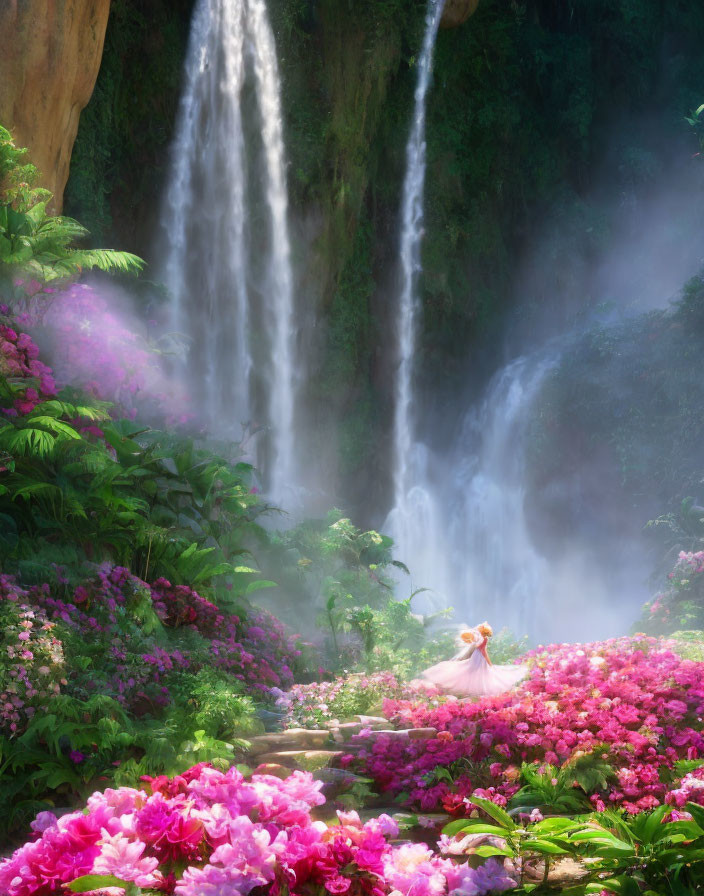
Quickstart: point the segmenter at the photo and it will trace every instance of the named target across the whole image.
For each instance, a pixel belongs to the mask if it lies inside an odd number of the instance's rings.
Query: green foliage
[[[386,572],[394,562],[391,555],[392,540],[374,531],[361,531],[338,510],[331,510],[325,519],[307,520],[295,527],[272,536],[271,547],[261,558],[264,571],[280,582],[283,589],[293,597],[298,612],[307,606],[313,608],[316,614],[329,612],[340,599],[352,594],[358,605],[379,606],[391,592],[391,582]]]
[[[691,117],[686,117],[686,120],[694,130],[699,141],[700,146],[704,151],[704,104],[701,104],[691,115]]]
[[[25,152],[16,148],[8,131],[0,126],[0,285],[14,274],[21,273],[45,282],[73,277],[83,271],[95,268],[108,272],[131,273],[138,272],[143,266],[142,260],[129,253],[100,249],[78,248],[74,245],[88,237],[88,231],[71,218],[56,216],[47,212],[47,201],[50,197],[47,191],[32,188],[31,183],[36,179],[36,169],[24,163]]]
[[[188,723],[203,731],[206,736],[222,740],[230,740],[260,733],[262,727],[256,715],[256,709],[253,700],[244,694],[241,684],[230,675],[205,667],[195,675],[182,675],[172,688],[176,701],[188,706]]]
[[[405,686],[391,672],[379,672],[371,674],[357,673],[341,675],[332,680],[305,685],[296,685],[286,697],[287,712],[286,721],[288,725],[323,728],[330,720],[347,721],[354,720],[357,715],[378,714],[381,710],[384,699],[415,699],[417,694]]]
[[[612,811],[574,819],[551,817],[527,827],[517,826],[503,810],[487,800],[474,798],[473,802],[492,822],[486,824],[482,818],[453,821],[443,829],[447,835],[493,835],[494,843],[475,847],[475,854],[484,858],[494,856],[511,858],[520,873],[519,886],[511,892],[518,894],[560,892],[580,896],[609,892],[631,896],[643,894],[669,894],[683,896],[698,892],[704,883],[704,808],[689,802],[686,807],[693,817],[692,821],[662,822],[671,809],[666,804],[650,812],[624,817]],[[550,872],[555,862],[567,856],[580,862],[580,876],[571,883],[550,881]]]
[[[277,581],[295,608],[298,629],[305,623],[316,622],[326,635],[324,658],[331,668],[368,671],[391,670],[403,677],[418,671],[449,651],[449,636],[432,637],[429,627],[441,614],[425,618],[412,612],[412,597],[398,601],[394,598],[394,581],[390,574],[395,568],[407,573],[403,564],[393,559],[391,539],[376,532],[360,530],[338,510],[333,510],[322,520],[308,520],[296,527],[273,536],[271,548],[259,557],[264,573]],[[316,614],[309,621],[301,617],[307,607]]]
[[[91,100],[81,114],[65,196],[66,209],[84,222],[97,239],[134,247],[141,235],[140,249],[148,242],[146,228],[152,221],[153,210],[158,206],[180,91],[183,61],[193,0],[152,0],[142,5],[126,0],[113,0],[111,7],[101,66]]]
[[[254,591],[257,571],[240,563],[248,533],[260,531],[255,521],[264,508],[250,491],[251,467],[229,461],[185,437],[156,431],[123,421],[109,421],[105,407],[54,400],[39,404],[27,415],[0,419],[0,447],[6,468],[0,484],[0,513],[13,537],[0,542],[0,556],[6,569],[22,572],[27,581],[40,581],[53,562],[76,568],[82,561],[112,561],[127,567],[143,579],[163,576],[176,583],[203,586],[218,581],[225,594]],[[76,421],[100,421],[104,439],[97,439],[82,432]],[[0,395],[10,405],[17,385],[0,376]]]
[[[704,631],[699,630],[695,631],[675,631],[668,637],[675,642],[675,648],[678,654],[687,659],[697,662],[704,662]]]
[[[125,896],[139,896],[141,890],[132,882],[123,880],[112,875],[92,875],[84,875],[76,879],[67,885],[68,890],[75,893],[85,893],[109,887],[120,887],[124,890]]]
[[[212,762],[216,767],[228,768],[247,743],[240,738],[219,739],[203,729],[194,730],[197,723],[188,704],[176,705],[164,720],[131,718],[111,697],[97,695],[84,700],[61,695],[53,699],[51,711],[35,715],[23,735],[15,739],[0,738],[0,799],[5,810],[0,821],[0,832],[7,833],[27,825],[37,812],[50,806],[62,807],[85,799],[97,786],[140,786],[140,775],[179,774],[200,761]],[[256,730],[251,701],[237,692],[236,686],[230,683],[232,705],[229,709],[222,705],[226,689],[225,676],[220,677],[215,703],[209,704],[202,690],[206,678],[196,681],[195,690],[200,695],[192,702],[213,731],[225,720],[249,731]]]
[[[577,757],[559,768],[548,764],[539,767],[535,764],[523,764],[521,771],[521,780],[525,783],[511,800],[511,808],[515,812],[537,809],[546,812],[561,814],[573,814],[586,811],[590,808],[589,795],[595,792],[606,790],[609,782],[616,778],[614,769],[598,750]]]
[[[492,662],[498,665],[510,664],[528,651],[529,647],[529,640],[528,636],[517,637],[512,631],[507,628],[503,628],[492,636],[489,647]]]
[[[52,701],[51,711],[35,714],[24,733],[15,739],[0,738],[0,799],[6,810],[0,823],[0,830],[6,832],[26,824],[50,798],[54,805],[65,805],[77,798],[83,799],[91,792],[98,777],[114,771],[113,762],[119,762],[134,740],[129,721],[119,704],[107,696],[94,696],[84,702],[61,694]]]

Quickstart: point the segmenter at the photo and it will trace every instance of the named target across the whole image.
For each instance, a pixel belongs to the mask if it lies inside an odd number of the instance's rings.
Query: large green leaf
[[[131,882],[123,880],[112,875],[102,875],[93,874],[80,877],[67,884],[68,889],[75,893],[87,893],[92,891],[111,887],[122,888],[126,891],[126,896],[135,896],[142,891]]]
[[[513,820],[506,811],[489,800],[473,796],[469,800],[475,805],[491,817],[505,830],[511,831],[517,828]]]

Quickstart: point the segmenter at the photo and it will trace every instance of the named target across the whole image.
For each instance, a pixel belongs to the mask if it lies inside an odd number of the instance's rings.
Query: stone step
[[[355,721],[362,724],[362,727],[366,728],[377,729],[379,728],[386,729],[389,723],[386,718],[376,716],[356,715],[355,717]]]
[[[336,727],[330,729],[333,740],[337,743],[345,743],[350,737],[354,737],[364,730],[366,726],[359,722],[348,722],[340,724]]]
[[[300,768],[305,770],[312,771],[329,766],[344,753],[338,750],[287,750],[263,754],[258,757],[260,763],[280,765],[289,768]]]
[[[438,733],[436,728],[390,729],[386,728],[373,730],[368,734],[363,737],[354,739],[352,743],[367,745],[373,744],[380,736],[384,736],[395,742],[412,741],[425,741],[435,738]]]
[[[337,798],[350,791],[355,784],[365,781],[367,780],[345,769],[328,767],[323,767],[313,772],[313,776],[316,780],[324,782],[322,792],[328,801],[335,801]]]
[[[252,774],[261,775],[268,775],[283,779],[287,778],[291,773],[292,769],[276,763],[260,763],[252,772]]]
[[[327,729],[299,729],[288,729],[282,732],[259,735],[250,738],[251,747],[249,751],[250,755],[257,756],[265,753],[288,749],[320,749],[329,745],[330,733]]]

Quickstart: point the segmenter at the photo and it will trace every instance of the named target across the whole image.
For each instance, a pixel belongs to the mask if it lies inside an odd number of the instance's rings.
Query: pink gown
[[[462,648],[452,659],[438,663],[421,673],[422,679],[429,681],[444,692],[458,697],[481,696],[492,696],[507,692],[526,676],[528,670],[526,666],[518,665],[493,665],[489,663],[486,649],[487,641],[476,629],[470,629],[473,635],[472,642],[458,641]]]

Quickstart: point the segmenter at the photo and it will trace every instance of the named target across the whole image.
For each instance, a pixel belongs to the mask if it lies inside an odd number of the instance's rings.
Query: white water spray
[[[264,0],[199,0],[194,13],[186,66],[186,82],[180,110],[165,212],[169,233],[164,277],[172,296],[171,315],[173,328],[186,336],[190,345],[188,372],[208,422],[214,432],[236,437],[254,415],[261,415],[270,435],[267,469],[270,498],[281,501],[285,486],[295,482],[294,436],[295,364],[294,302],[287,217],[288,206],[279,79],[275,43]],[[247,181],[245,125],[242,112],[242,89],[251,76],[259,112],[263,154],[264,196],[269,226],[263,308],[256,310],[246,234],[253,200]],[[265,396],[260,409],[254,406],[252,382],[254,369],[263,381]],[[254,321],[261,321],[262,334],[253,332]]]
[[[535,548],[527,526],[524,507],[526,490],[525,473],[527,432],[534,403],[547,374],[558,360],[554,355],[520,358],[505,367],[495,376],[480,407],[471,410],[464,418],[443,477],[443,504],[446,509],[446,534],[444,583],[446,598],[463,618],[486,618],[519,634],[535,635],[550,629],[544,599],[549,570],[547,561]]]
[[[545,377],[557,359],[551,356],[518,359],[500,371],[491,383],[480,407],[471,409],[461,421],[449,449],[444,446],[441,458],[420,442],[411,447],[408,471],[413,483],[406,496],[402,513],[396,506],[386,521],[398,545],[398,557],[410,564],[413,576],[412,587],[428,587],[429,593],[417,599],[417,609],[432,611],[452,605],[458,622],[474,623],[480,617],[521,634],[533,634],[545,628],[545,610],[542,602],[548,570],[547,562],[533,546],[524,513],[525,485],[525,441],[532,406]]]

